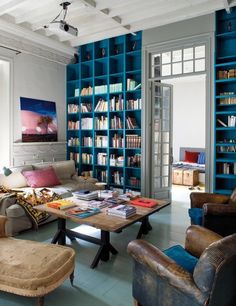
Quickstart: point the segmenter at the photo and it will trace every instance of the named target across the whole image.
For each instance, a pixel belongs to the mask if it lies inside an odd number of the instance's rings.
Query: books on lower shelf
[[[100,213],[100,209],[98,208],[86,208],[86,209],[78,207],[77,207],[70,209],[65,212],[66,215],[69,216],[81,218],[86,218],[96,214]]]
[[[126,134],[126,147],[129,148],[141,148],[141,136],[132,134]]]
[[[107,209],[107,214],[110,215],[119,217],[124,218],[128,218],[136,214],[136,208],[130,205],[122,204],[116,204]]]
[[[108,101],[106,101],[101,98],[100,98],[94,110],[96,112],[104,112],[108,111]]]
[[[46,203],[45,205],[48,207],[60,210],[64,210],[68,208],[76,206],[76,205],[73,201],[64,199],[60,200],[58,200]]]
[[[139,127],[136,121],[136,118],[128,116],[126,118],[127,129],[138,129]]]

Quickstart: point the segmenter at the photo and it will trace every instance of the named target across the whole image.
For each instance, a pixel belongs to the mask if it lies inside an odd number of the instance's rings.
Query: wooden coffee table
[[[106,214],[106,208],[102,209],[100,213],[83,219],[76,217],[66,215],[64,211],[51,208],[45,205],[41,205],[34,207],[35,209],[49,213],[58,217],[58,227],[57,231],[52,240],[52,243],[57,243],[65,246],[66,236],[73,241],[76,237],[77,238],[99,245],[100,247],[91,265],[91,268],[95,268],[100,260],[104,261],[108,261],[110,257],[110,253],[112,254],[116,254],[119,252],[110,244],[110,232],[118,233],[127,227],[137,222],[141,222],[140,228],[136,238],[139,239],[143,234],[147,234],[152,228],[149,222],[148,217],[153,214],[157,212],[171,203],[168,201],[162,200],[158,200],[158,205],[152,208],[147,208],[145,207],[135,206],[137,210],[137,214],[127,219],[119,218],[121,217],[111,216]],[[100,239],[80,233],[74,231],[66,228],[66,220],[70,220],[76,223],[88,225],[98,229],[101,231]],[[83,206],[89,202],[85,201],[76,199],[76,203]],[[68,198],[69,200],[73,200],[75,198]]]

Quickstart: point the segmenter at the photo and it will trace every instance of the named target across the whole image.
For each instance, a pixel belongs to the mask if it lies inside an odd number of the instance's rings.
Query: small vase
[[[106,48],[102,48],[101,51],[102,58],[103,57],[105,57],[105,52],[106,54],[105,49]]]

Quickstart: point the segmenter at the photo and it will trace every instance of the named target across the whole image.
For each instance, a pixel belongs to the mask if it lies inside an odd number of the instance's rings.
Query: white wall
[[[179,161],[179,147],[205,148],[205,140],[206,116],[205,112],[206,108],[206,96],[205,79],[205,75],[198,75],[194,76],[182,77],[177,79],[173,79],[165,80],[165,83],[173,85],[173,151],[174,161]]]
[[[9,95],[10,91],[10,64],[9,62],[0,60],[0,105],[1,109],[0,114],[0,142],[1,146],[0,155],[0,170],[4,165],[8,165],[10,162],[10,131],[9,129],[10,113]]]
[[[13,141],[17,141],[21,139],[21,128],[20,105],[20,96],[25,97],[46,100],[56,102],[57,117],[58,123],[58,140],[61,141],[66,139],[66,119],[65,84],[66,84],[65,77],[65,66],[61,64],[48,61],[42,58],[26,54],[20,54],[14,57],[14,86],[13,117]]]

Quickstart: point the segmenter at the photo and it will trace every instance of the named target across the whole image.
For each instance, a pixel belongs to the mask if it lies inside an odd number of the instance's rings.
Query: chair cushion
[[[46,294],[60,285],[70,274],[74,268],[75,253],[74,250],[68,247],[50,244],[45,244],[37,242],[10,238],[0,238],[0,272],[1,270],[0,279],[0,290],[11,292],[17,294],[32,296],[38,296]]]
[[[184,269],[190,273],[192,274],[197,263],[198,259],[187,252],[182,246],[178,245],[171,247],[164,251],[165,254],[173,260]]]
[[[191,223],[195,225],[202,225],[203,219],[203,209],[201,208],[191,208],[188,210],[189,216],[191,219]]]

